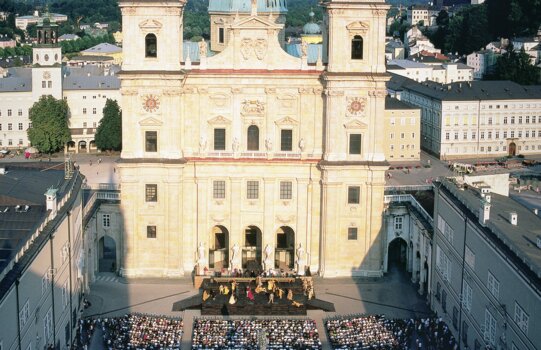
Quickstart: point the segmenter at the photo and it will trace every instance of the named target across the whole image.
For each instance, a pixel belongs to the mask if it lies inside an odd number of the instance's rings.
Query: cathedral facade
[[[186,0],[119,0],[123,18],[124,58],[121,74],[121,104],[123,112],[123,149],[119,166],[122,190],[121,207],[124,231],[122,250],[121,273],[126,276],[176,277],[191,273],[197,265],[200,271],[245,268],[262,265],[268,268],[308,270],[326,277],[351,275],[380,276],[383,270],[382,236],[384,181],[387,164],[384,153],[384,116],[387,76],[385,72],[385,29],[387,6],[383,0],[324,0],[323,47],[316,63],[308,63],[306,44],[301,45],[301,57],[293,57],[283,50],[284,17],[287,13],[285,0],[210,0],[214,22],[210,44],[220,48],[211,57],[206,41],[199,44],[200,62],[186,62],[182,51],[183,13]]]

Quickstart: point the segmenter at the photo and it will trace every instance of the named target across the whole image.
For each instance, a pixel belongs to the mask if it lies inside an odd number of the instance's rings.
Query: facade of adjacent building
[[[469,81],[473,80],[473,68],[470,67],[461,63],[445,63],[440,65],[428,64],[411,60],[398,59],[387,62],[387,72],[403,76],[418,82],[431,81],[443,84],[447,84],[462,81]]]
[[[422,22],[422,25],[428,26],[430,22],[429,10],[428,6],[418,5],[413,5],[407,8],[407,20],[410,25],[415,26]]]
[[[430,301],[432,307],[447,323],[464,348],[475,349],[537,349],[541,341],[541,320],[538,316],[541,310],[541,238],[539,230],[541,219],[532,212],[505,195],[493,193],[493,188],[481,180],[445,179],[435,184],[436,200],[434,219],[435,225],[431,259],[436,263],[431,282],[432,290]],[[508,191],[508,180],[503,182],[503,189]]]
[[[421,117],[420,108],[414,106],[403,102],[395,98],[387,97],[385,105],[385,139],[387,140],[385,148],[386,159],[390,162],[411,161],[420,161],[420,142]]]
[[[44,95],[50,95],[58,99],[66,99],[70,108],[69,125],[72,135],[72,139],[69,143],[67,149],[74,152],[96,150],[94,139],[95,130],[103,115],[103,109],[106,99],[119,100],[119,80],[115,75],[116,69],[109,67],[86,66],[81,68],[67,68],[62,66],[62,54],[56,38],[57,27],[53,25],[39,26],[38,32],[48,32],[47,36],[43,35],[33,49],[33,66],[29,68],[7,68],[6,76],[0,79],[0,149],[21,149],[30,146],[26,131],[31,127],[29,116],[29,109]]]
[[[385,17],[388,7],[383,1],[325,1],[322,60],[327,65],[307,63],[308,52],[302,49],[300,58],[289,55],[281,48],[283,1],[210,1],[209,10],[218,5],[230,22],[223,22],[228,44],[212,57],[207,56],[206,43],[200,43],[200,61],[183,71],[182,30],[184,1],[148,1],[120,1],[123,18],[124,60],[120,76],[123,114],[123,149],[119,166],[122,190],[121,204],[124,223],[122,274],[129,276],[179,276],[198,268],[246,268],[262,262],[262,251],[268,245],[272,250],[278,266],[293,266],[326,276],[353,275],[381,276],[382,272],[381,230],[385,171],[384,128],[377,118],[384,113],[387,75],[385,71]],[[211,30],[211,48],[220,41],[219,31]],[[240,247],[238,254],[231,253],[234,246]]]
[[[471,53],[467,57],[467,65],[473,68],[473,78],[477,80],[481,80],[488,73],[493,69],[498,59],[499,55],[489,50],[484,50]]]
[[[1,246],[0,267],[0,311],[2,322],[0,329],[0,348],[9,350],[22,349],[69,348],[75,338],[83,293],[87,290],[87,282],[84,272],[84,252],[82,228],[82,177],[75,171],[71,179],[65,180],[64,171],[21,168],[10,166],[5,174],[0,175],[0,222]]]
[[[410,81],[403,84],[401,99],[421,108],[422,127],[421,132],[421,147],[442,159],[486,157],[513,155],[525,155],[541,153],[541,86],[522,86],[509,81],[475,81],[467,83],[456,83],[444,85],[429,82],[419,83]]]

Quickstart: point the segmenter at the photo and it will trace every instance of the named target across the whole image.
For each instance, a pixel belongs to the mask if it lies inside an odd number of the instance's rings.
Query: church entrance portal
[[[509,150],[509,156],[515,156],[516,154],[516,144],[513,142],[512,141],[509,145],[508,152]]]
[[[405,240],[401,238],[396,238],[389,244],[388,253],[388,268],[390,271],[391,267],[399,267],[402,269],[406,269],[407,257],[407,244]]]
[[[262,232],[258,227],[254,226],[250,226],[245,229],[244,240],[244,244],[242,254],[242,266],[243,268],[251,270],[251,269],[258,270],[261,268],[262,256]]]
[[[98,272],[116,272],[117,267],[116,260],[116,243],[113,238],[108,236],[104,236],[99,240],[98,245]]]
[[[295,236],[294,230],[287,226],[283,226],[278,229],[276,236],[275,263],[275,267],[281,269],[286,270],[294,268],[294,258]]]
[[[227,229],[223,226],[214,226],[211,232],[209,239],[210,244],[209,247],[209,268],[213,268],[217,270],[221,270],[223,268],[229,268],[229,233]]]

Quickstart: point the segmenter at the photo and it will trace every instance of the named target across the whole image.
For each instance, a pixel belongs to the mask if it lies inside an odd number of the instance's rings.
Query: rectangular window
[[[8,130],[10,130],[11,132],[12,128],[12,123],[8,123]]]
[[[213,198],[216,199],[225,199],[225,195],[226,187],[225,181],[220,180],[218,181],[213,181]]]
[[[157,202],[157,184],[146,184],[145,187],[145,194],[146,202]]]
[[[47,81],[46,83],[46,81],[42,81],[42,88],[46,88]]]
[[[446,132],[445,137],[446,140],[450,140],[450,133],[448,132]]]
[[[357,240],[358,230],[356,227],[352,227],[348,228],[348,240]]]
[[[472,302],[472,289],[470,285],[464,280],[463,281],[462,301],[462,304],[465,310],[469,311],[471,310]]]
[[[12,110],[10,109],[7,110],[7,115],[10,116],[12,116]]]
[[[42,283],[41,288],[42,286],[42,294],[44,294],[47,290],[49,286],[50,282],[48,268],[47,270],[43,276],[42,277]]]
[[[470,268],[474,269],[475,267],[475,255],[468,246],[465,246],[465,261]]]
[[[53,333],[53,325],[52,308],[50,308],[46,314],[43,320],[44,334],[44,341],[46,344],[51,337],[52,337]]]
[[[488,278],[487,287],[493,296],[497,299],[499,299],[499,290],[500,284],[499,282],[489,270],[488,274]]]
[[[110,227],[110,214],[103,214],[102,219],[103,228],[104,227]]]
[[[19,321],[21,329],[25,326],[30,317],[30,314],[29,301],[27,300],[23,307],[21,309],[19,313]]]
[[[517,302],[515,302],[515,313],[514,318],[515,322],[522,331],[527,335],[528,329],[529,315],[527,314]]]
[[[222,44],[225,42],[225,37],[224,28],[220,28],[218,29],[219,33],[219,43]]]
[[[87,114],[87,109],[85,108],[83,108],[83,114]]]
[[[282,181],[284,182],[280,182],[280,199],[283,200],[288,200],[292,199],[292,182],[288,181]]]
[[[359,204],[360,202],[360,187],[358,186],[349,186],[348,189],[348,204]]]
[[[400,217],[395,217],[394,222],[395,231],[396,230],[402,230],[403,228],[403,217],[399,216]]]
[[[508,117],[504,117],[503,120],[503,124],[508,124]]]
[[[64,309],[68,304],[69,300],[69,292],[68,281],[66,281],[62,288],[62,301]]]
[[[156,238],[157,234],[157,230],[155,225],[150,225],[148,226],[147,227],[147,238],[151,238],[152,239]]]
[[[18,116],[22,116],[23,114],[23,113],[22,109],[19,109],[18,112]]]
[[[83,128],[87,128],[87,122],[83,122]]]
[[[52,81],[48,81],[48,88],[52,88]]]
[[[95,115],[97,113],[97,109],[95,108],[93,108],[93,114]]]
[[[292,151],[292,135],[293,131],[291,130],[281,130],[281,151]]]
[[[464,322],[463,320],[462,327],[462,339],[463,343],[467,349],[468,339],[468,325],[465,320]]]
[[[362,135],[360,134],[350,134],[349,137],[349,154],[354,155],[360,155],[362,150]]]
[[[247,199],[258,199],[259,197],[259,181],[247,181]]]
[[[148,152],[157,152],[157,131],[146,131],[145,134],[145,151]]]
[[[226,129],[220,128],[216,128],[218,129],[214,129],[214,150],[225,150],[226,148]]]
[[[492,344],[490,345],[495,345],[496,333],[496,320],[487,308],[485,311],[484,333],[484,335],[483,335],[485,342]]]
[[[18,130],[23,130],[23,123],[18,123]]]

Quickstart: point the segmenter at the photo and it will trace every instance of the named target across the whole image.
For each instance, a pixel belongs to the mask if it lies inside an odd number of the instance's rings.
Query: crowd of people
[[[116,318],[105,318],[90,320],[81,320],[79,332],[80,332],[83,349],[89,344],[93,333],[96,329],[101,329],[103,336],[103,340],[104,348],[112,350],[131,349],[135,350],[144,349],[154,350],[161,349],[180,349],[183,330],[183,323],[181,319],[139,314],[128,314],[124,316]]]
[[[265,320],[259,319],[232,320],[214,319],[196,319],[194,322],[192,345],[192,350],[203,349],[229,349],[227,350],[239,349],[254,350],[262,348],[263,342],[266,349],[321,349],[321,343],[316,326],[315,321],[306,319],[269,319]]]
[[[395,319],[388,319],[381,315],[364,316],[332,319],[326,320],[326,329],[333,349],[384,349],[399,350],[420,349],[449,350],[458,349],[458,344],[452,335],[447,325],[439,318]]]

